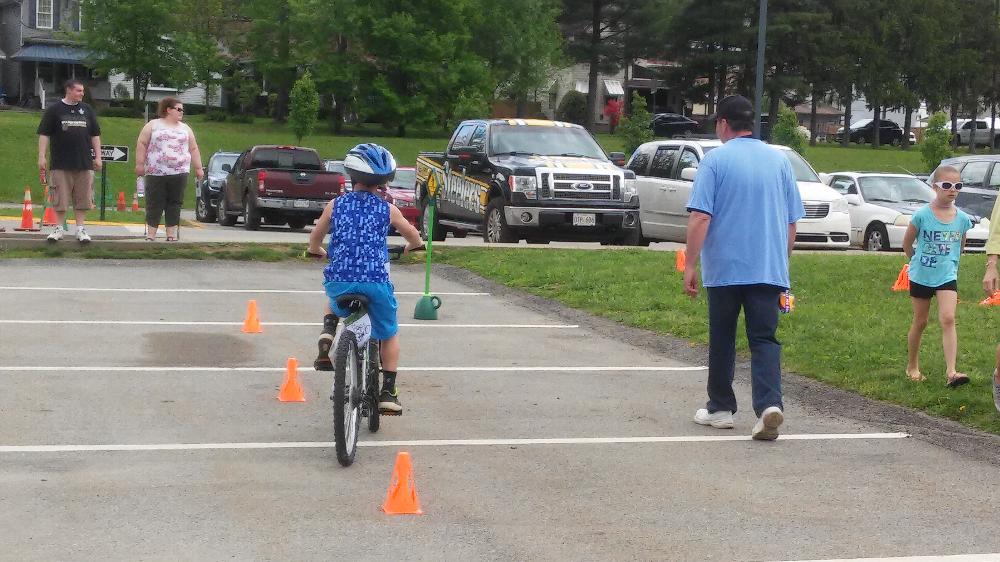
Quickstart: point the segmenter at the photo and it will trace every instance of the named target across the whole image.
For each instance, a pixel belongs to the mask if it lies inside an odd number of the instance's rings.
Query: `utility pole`
[[[761,116],[764,86],[764,71],[766,40],[767,14],[768,0],[760,0],[758,28],[758,36],[755,93],[755,99],[754,136],[760,139],[761,129]],[[775,116],[771,116],[771,124],[773,128],[775,121]]]

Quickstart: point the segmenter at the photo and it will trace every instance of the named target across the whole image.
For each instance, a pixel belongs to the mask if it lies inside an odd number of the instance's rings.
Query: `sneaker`
[[[77,229],[77,234],[76,236],[79,242],[85,244],[91,242],[91,237],[82,226]]]
[[[57,226],[47,238],[48,242],[52,243],[60,241],[63,237],[65,232],[61,226]]]
[[[707,409],[703,408],[697,411],[693,419],[696,424],[710,426],[717,428],[723,428],[730,429],[734,427],[733,414],[728,411],[721,411],[709,413]]]
[[[779,434],[778,429],[783,422],[783,414],[781,409],[776,406],[772,406],[765,409],[753,427],[752,438],[756,440],[776,440]]]
[[[997,370],[995,370],[993,374],[993,391],[994,403],[996,408],[1000,413],[1000,380],[998,377]]]
[[[378,405],[380,413],[401,415],[402,407],[398,398],[398,389],[391,392],[387,389],[383,389],[379,397],[379,401]]]
[[[320,336],[318,343],[318,355],[314,362],[314,368],[318,371],[333,371],[333,366],[329,354],[334,341],[333,335],[324,332]]]

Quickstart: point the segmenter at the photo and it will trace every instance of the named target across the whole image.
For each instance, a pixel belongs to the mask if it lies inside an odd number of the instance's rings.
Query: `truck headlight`
[[[899,226],[904,227],[910,225],[911,215],[906,214],[902,214],[897,216],[893,223],[895,226]]]
[[[208,184],[211,189],[216,190],[220,189],[224,183],[223,180],[209,180]]]
[[[831,212],[840,213],[848,213],[848,204],[846,198],[840,197],[831,202],[830,208]]]
[[[623,196],[623,200],[626,202],[630,201],[633,197],[637,196],[637,189],[636,180],[632,179],[625,179],[624,182]]]
[[[519,192],[524,194],[527,199],[535,199],[537,194],[537,179],[533,176],[509,176],[507,181],[512,192]]]

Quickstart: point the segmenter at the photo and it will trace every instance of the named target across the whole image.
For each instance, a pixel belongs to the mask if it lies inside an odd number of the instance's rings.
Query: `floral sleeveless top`
[[[335,200],[330,225],[330,240],[328,249],[329,263],[324,270],[324,280],[338,282],[390,282],[387,239],[390,221],[389,204],[376,194],[364,191],[346,193]]]
[[[153,122],[153,128],[147,151],[146,164],[146,175],[159,176],[186,174],[190,172],[191,155],[189,147],[190,129],[187,125],[182,123],[177,128],[170,128],[159,119]]]

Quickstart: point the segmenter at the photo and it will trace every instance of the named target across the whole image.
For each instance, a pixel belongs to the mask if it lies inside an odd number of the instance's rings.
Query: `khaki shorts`
[[[90,170],[50,170],[50,192],[52,196],[54,210],[58,212],[67,212],[71,200],[74,210],[83,211],[93,209],[93,183],[94,173]]]

